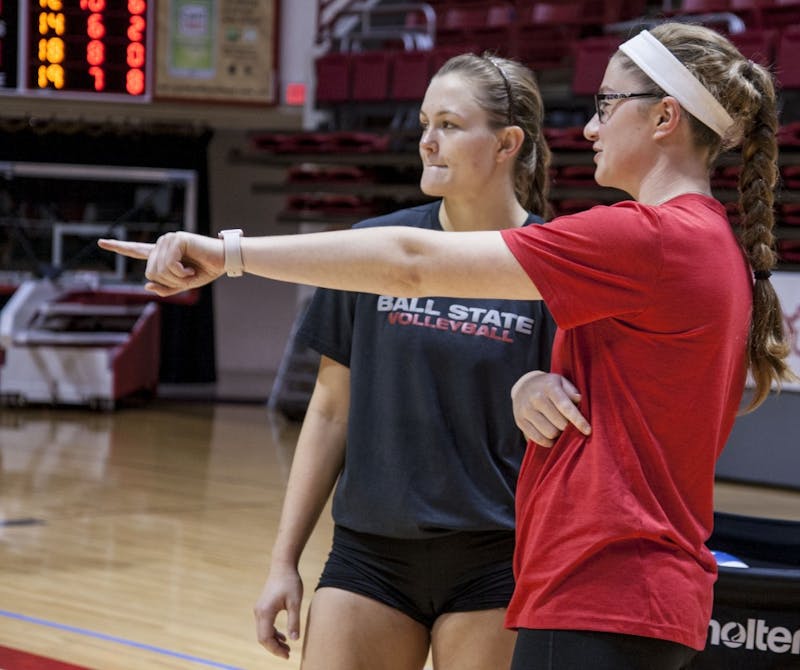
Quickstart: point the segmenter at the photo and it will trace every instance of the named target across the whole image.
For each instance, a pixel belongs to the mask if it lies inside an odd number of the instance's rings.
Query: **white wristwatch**
[[[227,229],[219,232],[218,237],[223,240],[224,252],[224,269],[228,277],[241,277],[243,274],[243,260],[241,248],[241,238],[244,232],[240,229]]]

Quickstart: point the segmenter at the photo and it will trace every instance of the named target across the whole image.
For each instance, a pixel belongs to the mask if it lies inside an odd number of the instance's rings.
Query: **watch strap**
[[[218,237],[223,240],[224,258],[224,267],[226,275],[230,277],[241,277],[243,274],[243,260],[241,248],[241,238],[244,232],[240,229],[227,229],[219,232]]]

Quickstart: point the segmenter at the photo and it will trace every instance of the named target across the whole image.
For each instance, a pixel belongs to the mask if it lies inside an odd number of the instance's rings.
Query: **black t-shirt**
[[[345,462],[333,499],[334,522],[359,532],[402,538],[422,538],[455,531],[511,530],[514,526],[514,493],[525,442],[513,419],[509,390],[521,375],[533,369],[549,370],[551,344],[556,327],[542,301],[481,300],[434,297],[413,299],[318,289],[298,332],[299,339],[318,352],[350,368],[351,376],[350,412]],[[357,227],[400,225],[440,230],[438,201],[362,222]],[[528,223],[541,220],[531,216]]]

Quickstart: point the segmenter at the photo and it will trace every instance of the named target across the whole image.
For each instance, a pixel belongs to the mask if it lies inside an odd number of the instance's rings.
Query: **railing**
[[[431,49],[435,43],[436,23],[436,13],[432,6],[426,3],[399,3],[381,6],[378,2],[347,2],[331,0],[319,0],[317,44],[325,47],[325,50],[348,51],[358,51],[371,42],[400,41],[406,50],[421,49]],[[414,22],[408,21],[409,16],[414,16]]]

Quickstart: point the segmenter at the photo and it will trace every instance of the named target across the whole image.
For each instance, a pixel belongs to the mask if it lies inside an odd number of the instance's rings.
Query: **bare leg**
[[[422,670],[427,656],[431,638],[426,627],[397,610],[370,598],[335,588],[321,588],[315,592],[310,607],[303,648],[302,670]]]
[[[516,636],[515,632],[504,628],[505,609],[490,609],[468,612],[455,612],[442,615],[435,622],[432,633],[432,650],[434,670],[506,670],[510,667]]]

